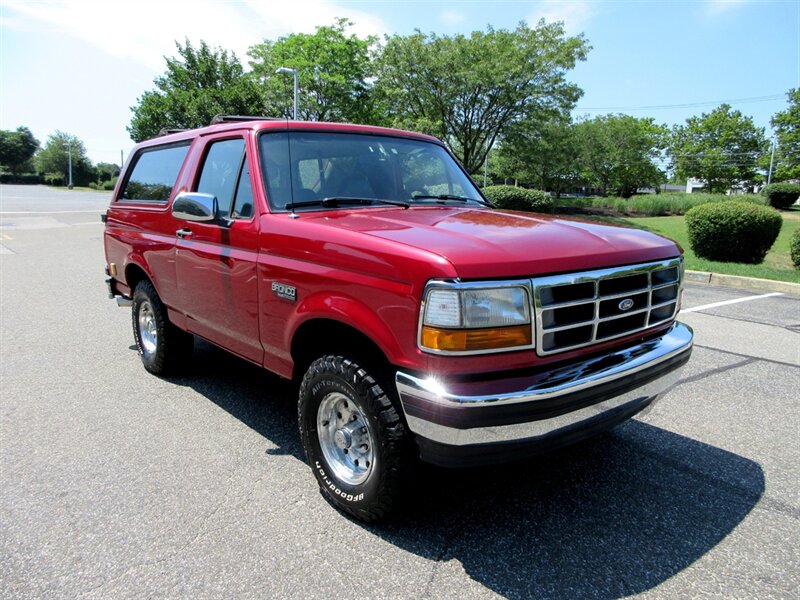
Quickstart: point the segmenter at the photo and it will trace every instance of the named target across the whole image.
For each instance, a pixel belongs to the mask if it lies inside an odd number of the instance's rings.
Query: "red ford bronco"
[[[415,133],[365,126],[230,117],[202,129],[172,133],[137,145],[122,173],[107,214],[104,238],[110,296],[132,309],[133,334],[145,369],[155,374],[166,373],[188,357],[195,335],[299,384],[299,428],[307,458],[327,500],[360,520],[376,520],[391,511],[417,458],[439,465],[464,466],[518,458],[576,441],[616,425],[643,410],[674,383],[692,351],[692,330],[674,319],[681,305],[683,265],[679,246],[650,233],[535,214],[495,210],[440,139]]]

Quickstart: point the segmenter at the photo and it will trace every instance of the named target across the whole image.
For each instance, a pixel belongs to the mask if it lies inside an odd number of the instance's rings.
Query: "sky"
[[[331,24],[337,16],[351,19],[357,36],[407,34],[417,29],[442,35],[465,34],[488,27],[513,29],[522,19],[532,26],[541,19],[563,22],[569,35],[584,34],[592,48],[586,59],[566,76],[585,91],[572,116],[625,113],[671,125],[712,110],[724,101],[749,116],[770,135],[769,117],[787,106],[786,91],[800,87],[800,0],[567,0],[517,1],[333,0],[162,0],[38,1],[0,0],[0,130],[27,126],[42,143],[57,129],[81,138],[93,162],[117,162],[134,147],[126,129],[138,98],[153,87],[153,80],[165,71],[164,56],[176,56],[175,42],[187,39],[233,50],[245,64],[249,46],[292,33],[313,33],[315,26]]]

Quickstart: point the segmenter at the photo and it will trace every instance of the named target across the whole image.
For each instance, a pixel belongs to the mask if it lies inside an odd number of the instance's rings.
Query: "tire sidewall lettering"
[[[364,493],[356,494],[348,493],[337,486],[333,479],[329,477],[319,460],[315,460],[315,469],[320,479],[324,486],[340,498],[349,502],[358,502],[364,499]]]
[[[321,399],[322,395],[331,391],[337,391],[349,397],[353,397],[355,390],[351,387],[333,379],[325,378],[321,378],[313,384],[310,391],[313,397]]]

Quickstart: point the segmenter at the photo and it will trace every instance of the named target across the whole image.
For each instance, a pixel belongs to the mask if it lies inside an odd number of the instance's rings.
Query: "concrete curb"
[[[795,283],[739,276],[688,270],[685,273],[685,281],[690,282],[739,288],[760,291],[777,292],[800,296],[800,284]]]

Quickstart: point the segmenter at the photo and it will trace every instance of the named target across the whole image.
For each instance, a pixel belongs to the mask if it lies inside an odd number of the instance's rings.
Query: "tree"
[[[73,181],[75,185],[86,185],[95,180],[96,174],[93,166],[87,155],[83,142],[75,136],[61,131],[57,131],[48,137],[44,147],[35,155],[35,162],[37,171],[42,174],[59,174],[64,176],[65,181],[68,181],[68,174],[69,154],[71,151]]]
[[[488,28],[486,32],[476,31],[470,35],[440,36],[432,33],[427,35],[418,30],[413,35],[388,37],[378,61],[376,88],[387,124],[419,130],[434,134],[446,140],[469,172],[477,172],[494,144],[515,122],[569,112],[582,93],[578,87],[565,81],[566,72],[586,57],[589,47],[583,36],[567,37],[562,23],[546,23],[542,20],[532,29],[523,22],[513,31]]]
[[[98,182],[109,181],[120,174],[120,166],[114,163],[99,162],[95,167],[98,179]]]
[[[156,136],[162,128],[194,128],[208,125],[215,114],[256,115],[262,112],[261,94],[256,83],[244,70],[235,54],[222,49],[211,49],[203,40],[196,50],[187,39],[184,46],[176,42],[178,58],[166,58],[167,72],[154,80],[156,89],[144,93],[138,100],[138,105],[131,108],[134,114],[128,129],[132,139],[137,142]]]
[[[784,111],[776,113],[771,120],[771,124],[775,131],[777,144],[773,169],[773,181],[782,181],[794,179],[800,179],[800,89],[791,89],[787,94],[790,106]],[[772,156],[766,156],[762,164],[767,170]]]
[[[39,146],[39,142],[27,127],[18,127],[16,131],[6,130],[0,130],[0,165],[6,166],[15,178],[22,172],[31,170],[31,160]]]
[[[594,185],[601,188],[604,194],[611,189],[624,198],[630,197],[639,187],[655,187],[664,179],[664,175],[658,168],[654,161],[659,159],[666,143],[667,129],[654,123],[653,118],[638,118],[621,114],[616,115],[608,114],[579,122],[575,126],[576,142],[580,150],[580,164],[584,177]]]
[[[504,178],[509,177],[532,184],[539,189],[554,192],[558,198],[564,188],[576,182],[579,174],[578,158],[579,152],[573,125],[565,118],[554,118],[542,122],[528,121],[519,123],[508,132],[499,148],[495,171]]]
[[[693,177],[704,181],[708,192],[722,192],[734,187],[747,186],[756,180],[759,158],[767,150],[767,142],[764,136],[764,130],[755,126],[752,119],[725,103],[710,113],[687,119],[685,126],[678,125],[673,128],[669,152],[675,169],[683,177]]]
[[[278,68],[286,67],[298,70],[300,96],[298,119],[314,121],[343,121],[364,123],[372,119],[372,98],[367,81],[372,74],[372,54],[378,38],[371,36],[361,40],[355,35],[346,35],[345,30],[353,24],[346,19],[337,19],[332,26],[319,26],[313,34],[290,34],[275,41],[267,40],[250,48],[248,52],[253,75],[261,87],[267,115],[291,118],[293,110],[293,78],[289,75],[275,73]]]

